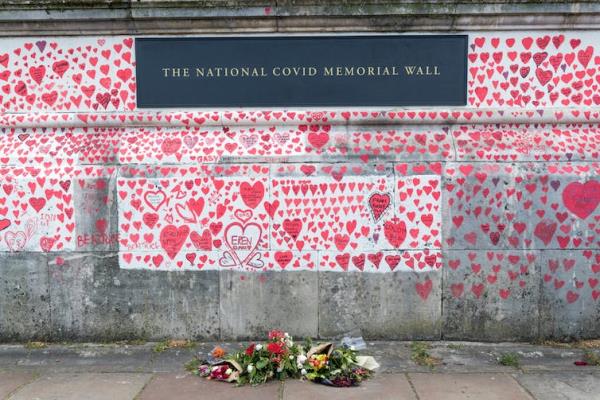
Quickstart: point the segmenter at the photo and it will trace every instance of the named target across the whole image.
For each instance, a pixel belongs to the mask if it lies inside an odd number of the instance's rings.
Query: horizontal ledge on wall
[[[115,34],[181,34],[259,32],[341,32],[388,31],[392,32],[415,31],[454,31],[592,29],[600,29],[600,10],[596,4],[588,2],[544,2],[509,4],[470,4],[450,2],[387,4],[304,5],[282,6],[271,5],[230,7],[202,7],[185,5],[177,6],[171,2],[157,6],[138,6],[134,3],[110,7],[75,7],[69,8],[0,6],[0,36]]]
[[[319,110],[293,109],[251,109],[238,110],[185,110],[181,111],[161,110],[122,112],[88,112],[6,113],[0,114],[0,128],[91,127],[115,127],[138,126],[172,127],[205,126],[255,126],[340,125],[439,125],[462,124],[577,124],[600,123],[600,108],[557,108],[533,109],[477,109],[455,108],[404,108],[326,109]]]

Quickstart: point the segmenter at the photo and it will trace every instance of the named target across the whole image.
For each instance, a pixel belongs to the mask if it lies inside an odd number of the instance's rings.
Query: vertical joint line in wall
[[[454,137],[451,133],[451,131],[453,126],[454,125],[451,124],[447,125],[448,129],[447,133],[450,138],[452,145],[452,146],[454,153],[454,161],[458,161],[458,155],[455,138]]]
[[[117,165],[114,170],[110,175],[109,184],[108,197],[112,199],[113,203],[110,204],[116,214],[115,220],[117,233],[119,233],[119,229],[120,223],[119,218],[119,209],[118,184],[121,172],[121,168]],[[116,250],[117,254],[117,264],[120,270],[120,243]],[[114,197],[112,196],[114,192]],[[119,234],[116,235],[119,236]]]
[[[320,265],[322,254],[321,255],[322,250],[316,250],[316,256],[315,254],[316,259],[317,277],[317,330],[316,334],[318,339],[322,338],[320,330],[320,324],[321,292],[321,274],[322,270]]]
[[[442,222],[442,226],[440,232],[441,245],[440,250],[442,266],[441,268],[440,287],[441,292],[440,295],[440,337],[443,341],[445,337],[444,333],[445,331],[445,316],[444,305],[445,283],[444,277],[446,272],[445,269],[445,259],[447,251],[444,247],[445,242],[444,237],[444,230],[443,228],[445,213],[449,212],[449,208],[445,207],[444,189],[445,181],[445,171],[447,160],[442,160],[442,172],[440,178],[441,199],[440,208],[440,213]],[[454,154],[454,162],[458,162],[458,155],[455,138],[452,134],[452,130],[453,124],[448,124],[447,127],[448,128],[447,133],[451,141]]]
[[[135,21],[133,17],[132,6],[132,0],[128,0],[127,3],[127,5],[128,17],[131,22],[133,29],[130,29],[130,33],[135,33]]]
[[[275,19],[276,32],[279,32],[279,19],[278,4],[277,0],[275,0],[275,9],[272,11],[274,11]]]
[[[218,311],[218,337],[220,341],[224,340],[223,331],[223,310],[222,303],[223,299],[221,291],[223,277],[220,275],[224,273],[223,269],[218,269],[218,283],[219,281],[218,290],[218,296],[219,300]],[[223,113],[219,113],[219,124],[222,131],[225,132],[226,127],[223,118]],[[216,166],[224,163],[222,156],[217,158],[213,165],[212,164],[211,169],[216,169]],[[232,276],[227,275],[228,282],[225,282],[229,285],[229,289],[231,292],[231,282]],[[270,168],[269,170],[269,180],[270,178]]]
[[[217,310],[218,326],[218,330],[217,337],[219,340],[223,340],[222,325],[222,313],[221,304],[222,300],[221,291],[221,282],[222,284],[221,277],[222,269],[218,269],[217,283],[217,297],[219,300]]]
[[[272,179],[273,181],[272,172],[273,164],[274,163],[270,162],[267,164],[268,168],[268,181],[267,183],[269,191],[268,192],[269,204],[272,204],[273,200],[272,194],[273,190]],[[275,214],[273,211],[273,216],[269,215],[270,221],[268,229],[268,233],[269,235],[267,243],[268,249],[270,253],[272,249],[271,242],[273,238],[272,233],[273,221]]]
[[[541,272],[542,270],[542,264],[540,260],[544,251],[545,250],[539,250],[539,254],[536,258],[537,261],[535,267],[535,272],[538,277],[538,290],[537,313],[537,327],[538,325],[537,337],[538,339],[542,338],[542,299],[544,287],[544,283]],[[545,340],[545,334],[544,337]]]
[[[398,162],[392,161],[391,165],[392,173],[391,177],[392,181],[392,217],[396,217],[396,213],[398,209],[399,205],[399,204],[396,203],[396,199],[400,198],[397,196],[398,180],[400,177],[400,175],[396,173],[396,167],[397,163]],[[396,274],[391,275],[395,277]]]
[[[321,287],[320,285],[321,275],[320,260],[321,262],[321,250],[319,249],[320,250],[316,250],[316,257],[317,279],[317,329],[317,333],[316,331],[317,338],[321,338],[320,331],[320,313],[321,295],[320,291]]]
[[[444,340],[444,329],[445,325],[444,312],[444,304],[445,282],[444,278],[445,272],[444,229],[443,230],[444,213],[446,209],[444,206],[445,202],[444,195],[444,186],[445,182],[444,178],[445,174],[446,162],[442,160],[442,165],[440,177],[440,199],[441,199],[439,212],[441,224],[440,231],[440,238],[441,244],[440,249],[441,265],[440,274],[441,272],[440,283],[440,327],[439,336],[440,340]],[[454,147],[454,139],[452,142]],[[450,133],[450,128],[448,130]]]
[[[50,267],[50,252],[45,254],[46,266],[46,280],[47,278],[46,287],[48,291],[47,295],[49,319],[48,321],[50,329],[49,335],[52,335],[54,331],[53,326],[53,317],[51,296],[52,290],[51,292],[51,287],[50,274],[51,276]],[[55,338],[50,338],[53,339]]]

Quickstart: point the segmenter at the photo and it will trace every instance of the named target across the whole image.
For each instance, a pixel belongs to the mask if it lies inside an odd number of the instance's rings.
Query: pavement
[[[195,349],[172,348],[159,352],[154,351],[155,343],[137,345],[115,344],[72,344],[52,345],[39,349],[27,348],[21,344],[0,345],[0,399],[23,400],[119,400],[240,399],[244,400],[295,399],[336,399],[453,400],[466,399],[491,400],[600,400],[600,366],[576,366],[575,362],[584,359],[584,350],[576,348],[507,343],[429,342],[429,355],[438,362],[432,367],[420,365],[411,360],[411,342],[370,342],[363,354],[373,355],[381,365],[374,378],[355,388],[333,388],[302,381],[271,382],[257,387],[236,387],[230,384],[206,380],[186,373],[182,366],[198,352],[208,353],[216,343],[198,343]],[[498,359],[504,354],[513,354],[519,361],[519,367],[499,365]],[[228,352],[244,348],[248,343],[220,343]],[[600,355],[600,349],[594,349],[595,353]]]

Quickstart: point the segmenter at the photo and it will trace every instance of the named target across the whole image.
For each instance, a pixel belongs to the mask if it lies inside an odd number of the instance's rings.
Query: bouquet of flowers
[[[207,378],[230,382],[235,382],[239,385],[250,384],[254,385],[263,383],[271,379],[283,380],[287,378],[306,379],[315,382],[333,386],[355,386],[372,375],[372,370],[379,366],[372,357],[358,356],[354,349],[347,347],[334,348],[333,343],[326,343],[314,346],[309,338],[302,344],[297,344],[287,333],[277,330],[272,330],[268,335],[268,341],[264,343],[252,343],[244,350],[229,355],[222,348],[216,348],[211,354],[211,360],[203,360],[197,358],[188,364],[188,368],[194,373]]]

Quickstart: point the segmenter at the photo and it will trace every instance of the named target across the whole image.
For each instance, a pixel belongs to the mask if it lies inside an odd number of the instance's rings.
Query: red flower
[[[229,368],[229,366],[227,365],[220,365],[222,366],[218,366],[215,370],[211,371],[210,376],[210,378],[220,380],[226,380],[229,378],[230,374],[226,373]]]
[[[267,345],[267,351],[273,354],[283,354],[285,351],[285,344],[281,342],[272,342]]]
[[[253,343],[248,346],[248,347],[245,351],[246,355],[251,356],[252,356],[253,353],[255,349],[255,344]]]

